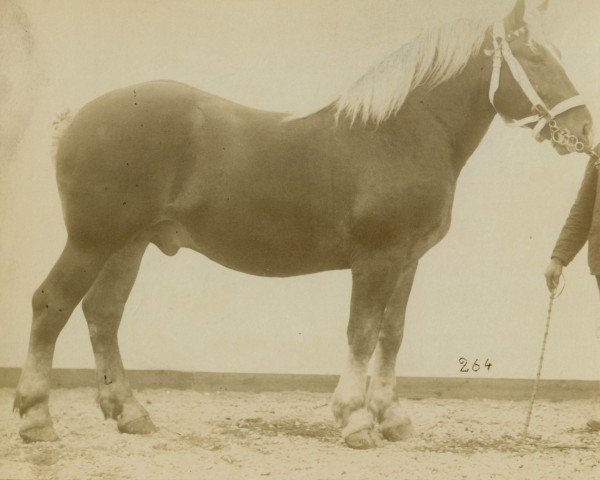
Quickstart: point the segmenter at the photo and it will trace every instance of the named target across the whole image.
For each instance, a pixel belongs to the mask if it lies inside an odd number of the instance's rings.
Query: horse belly
[[[263,276],[290,276],[306,274],[329,270],[349,268],[340,236],[333,228],[316,220],[299,219],[292,214],[275,218],[262,212],[252,211],[220,205],[205,205],[200,210],[176,215],[177,219],[162,222],[155,228],[152,240],[166,255],[174,254],[180,247],[192,249],[224,266],[244,273]]]

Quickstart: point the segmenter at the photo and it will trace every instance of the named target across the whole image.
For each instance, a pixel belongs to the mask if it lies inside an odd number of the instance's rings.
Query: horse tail
[[[52,144],[54,152],[53,157],[56,162],[56,155],[60,141],[70,125],[71,124],[76,112],[72,112],[68,107],[56,117],[52,124],[52,127],[54,131]]]

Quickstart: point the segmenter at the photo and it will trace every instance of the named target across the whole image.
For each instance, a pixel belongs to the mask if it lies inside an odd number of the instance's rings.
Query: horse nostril
[[[582,130],[584,137],[588,137],[590,135],[591,131],[591,127],[589,123],[585,123]]]

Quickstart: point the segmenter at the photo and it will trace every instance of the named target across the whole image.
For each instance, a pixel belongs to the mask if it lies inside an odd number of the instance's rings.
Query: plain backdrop
[[[30,320],[30,296],[60,254],[65,238],[52,161],[52,122],[67,108],[74,110],[111,89],[153,79],[171,78],[253,107],[282,111],[309,111],[325,105],[350,82],[429,25],[457,17],[505,12],[512,2],[485,0],[222,0],[190,1],[116,0],[30,0],[19,2],[29,19],[36,46],[28,61],[38,65],[41,73],[29,87],[13,91],[12,106],[34,101],[32,114],[18,150],[0,164],[0,366],[21,366],[26,352]],[[584,156],[559,157],[548,144],[537,144],[527,132],[508,128],[497,119],[459,178],[451,233],[422,259],[409,304],[404,341],[398,361],[398,375],[423,376],[534,377],[547,313],[548,296],[543,275],[551,249],[574,199],[587,161]],[[168,259],[152,245],[147,252],[120,331],[120,344],[126,368],[249,372],[338,373],[345,358],[351,276],[346,270],[286,279],[258,278],[230,271],[187,249]],[[567,284],[563,295],[556,301],[543,374],[547,378],[598,379],[600,370],[600,300],[583,251],[566,271]],[[600,4],[594,0],[553,0],[548,14],[547,31],[562,51],[567,70],[580,91],[588,96],[594,116],[600,111],[600,37],[597,32]],[[92,368],[93,358],[83,315],[79,307],[59,338],[54,366]],[[491,361],[492,369],[461,375],[458,357]]]

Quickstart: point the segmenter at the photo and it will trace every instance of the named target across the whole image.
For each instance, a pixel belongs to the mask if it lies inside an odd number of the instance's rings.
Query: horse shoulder
[[[432,170],[418,171],[407,165],[405,169],[400,169],[396,175],[371,175],[368,181],[363,182],[347,220],[347,230],[355,240],[373,247],[395,241],[401,238],[414,238],[426,235],[433,231],[447,232],[447,226],[454,193],[455,184],[450,176],[441,171]]]

